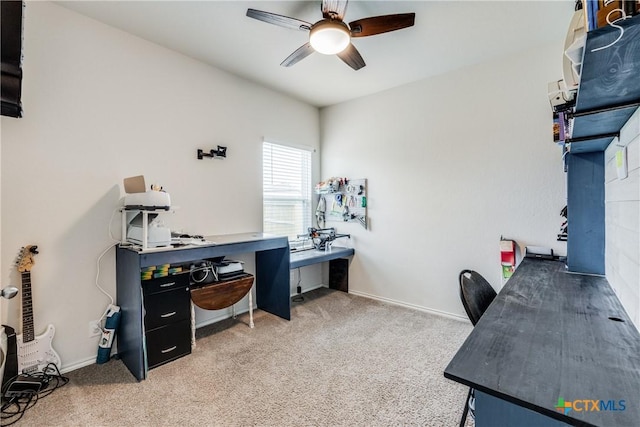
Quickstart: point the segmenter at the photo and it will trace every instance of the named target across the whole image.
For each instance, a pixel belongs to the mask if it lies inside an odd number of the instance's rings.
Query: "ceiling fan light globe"
[[[310,33],[309,41],[314,50],[320,53],[328,55],[342,52],[350,43],[350,34],[348,29],[344,23],[340,22],[325,20],[327,21],[322,21],[313,26]]]

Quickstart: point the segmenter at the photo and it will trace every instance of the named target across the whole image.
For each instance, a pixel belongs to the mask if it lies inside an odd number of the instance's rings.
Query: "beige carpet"
[[[243,426],[455,426],[459,421],[467,388],[444,378],[443,370],[472,328],[470,324],[323,288],[305,294],[305,301],[292,306],[292,321],[286,321],[260,310],[256,312],[254,330],[247,327],[248,316],[244,315],[197,330],[197,345],[192,354],[150,371],[147,380],[138,383],[118,359],[103,365],[93,365],[68,373],[70,383],[41,400],[15,425],[44,426],[64,425],[85,426],[109,425],[120,426],[173,426],[186,425]]]

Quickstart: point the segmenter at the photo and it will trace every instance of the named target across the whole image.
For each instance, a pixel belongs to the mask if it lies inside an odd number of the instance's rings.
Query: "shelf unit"
[[[620,130],[640,105],[640,14],[614,25],[588,32],[582,62],[581,79],[574,111],[567,113],[572,131],[571,137],[565,140],[565,144],[569,144],[566,158],[567,174],[567,203],[568,221],[567,264],[569,271],[604,275],[605,216],[604,195],[604,151],[619,134]]]
[[[148,240],[149,234],[149,215],[151,215],[151,219],[153,219],[161,213],[167,213],[165,212],[175,213],[175,209],[165,208],[160,208],[151,210],[124,206],[126,207],[121,208],[121,244],[124,245],[131,244],[138,247],[143,251],[146,251],[150,249]],[[127,229],[132,218],[139,214],[142,214],[142,241],[141,245],[137,245],[129,241],[127,235]]]
[[[621,128],[629,119],[640,104],[640,14],[618,24],[623,30],[622,36],[617,40],[621,33],[620,28],[609,26],[588,32],[584,53],[580,83],[574,112],[567,114],[572,121],[572,136],[564,142],[571,143],[570,153],[579,153],[604,151],[611,142],[618,134]],[[605,46],[609,47],[594,51]]]

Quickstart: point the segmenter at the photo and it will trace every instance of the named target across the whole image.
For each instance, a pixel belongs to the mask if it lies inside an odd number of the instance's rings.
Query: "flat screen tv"
[[[0,3],[1,7],[0,12],[1,48],[0,52],[1,56],[1,73],[0,77],[1,107],[1,114],[6,116],[15,117],[22,117],[21,89],[22,83],[22,50],[23,28],[23,11],[24,5],[22,1],[8,1],[2,0]]]

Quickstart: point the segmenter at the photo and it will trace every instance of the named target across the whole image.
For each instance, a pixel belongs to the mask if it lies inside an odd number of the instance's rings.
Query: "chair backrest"
[[[459,275],[460,295],[463,305],[468,316],[474,326],[497,295],[495,291],[489,283],[478,273],[472,270],[462,270]]]

